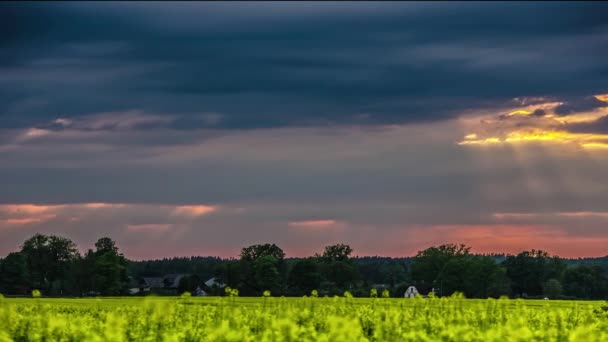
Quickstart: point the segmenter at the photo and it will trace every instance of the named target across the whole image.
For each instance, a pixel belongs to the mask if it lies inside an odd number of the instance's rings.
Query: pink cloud
[[[127,230],[134,231],[155,231],[160,232],[169,230],[174,225],[170,224],[126,224]]]
[[[307,220],[303,221],[294,221],[287,223],[291,227],[307,227],[311,228],[324,227],[336,225],[338,223],[334,220]]]
[[[6,204],[4,205],[0,205],[0,212],[3,212],[14,215],[15,214],[37,214],[45,212],[52,211],[63,208],[65,205],[47,205],[25,204]]]
[[[217,207],[213,206],[201,205],[187,205],[185,206],[178,206],[174,208],[171,214],[173,216],[199,217],[213,212],[217,210]]]
[[[590,211],[579,211],[577,212],[558,212],[536,213],[494,213],[492,216],[497,219],[501,220],[506,219],[530,219],[544,217],[558,217],[581,218],[595,217],[602,218],[608,218],[608,212]]]
[[[420,245],[423,248],[444,243],[463,243],[472,247],[472,251],[476,253],[508,253],[515,254],[525,250],[534,249],[543,249],[552,254],[564,257],[599,256],[607,255],[606,246],[608,242],[608,237],[571,236],[565,229],[553,226],[532,224],[530,225],[449,225],[418,227],[410,234],[414,237],[419,234],[426,236],[424,242],[429,245]]]
[[[494,218],[501,219],[520,219],[533,218],[538,216],[538,214],[536,213],[495,213],[492,215]]]
[[[56,217],[56,215],[52,214],[48,215],[43,215],[38,217],[22,218],[12,218],[1,220],[0,221],[9,225],[24,225],[34,223],[41,223],[45,221],[47,221]]]
[[[597,217],[608,218],[608,212],[596,212],[582,211],[580,212],[562,212],[558,213],[558,216],[575,217]]]
[[[82,206],[89,209],[93,209],[110,208],[122,208],[128,206],[125,204],[103,203],[86,203],[82,205]]]

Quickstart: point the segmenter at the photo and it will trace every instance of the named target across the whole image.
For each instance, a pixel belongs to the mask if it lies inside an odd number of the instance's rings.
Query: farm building
[[[216,278],[214,277],[206,281],[204,284],[206,287],[211,288],[215,286],[219,288],[223,288],[227,286]]]
[[[419,293],[415,286],[409,286],[407,290],[406,290],[404,294],[404,298],[415,298],[415,296],[419,294]]]
[[[166,289],[170,289],[174,290],[178,288],[181,279],[187,275],[183,274],[168,274],[163,277],[163,278],[162,282],[164,286],[162,286]]]

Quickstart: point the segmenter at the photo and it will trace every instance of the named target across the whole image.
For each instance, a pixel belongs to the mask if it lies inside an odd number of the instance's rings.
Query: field
[[[479,300],[458,298],[424,299],[350,298],[323,298],[163,297],[149,298],[60,299],[42,298],[0,298],[0,341],[158,341],[531,341],[608,341],[608,317],[601,308],[603,302],[536,300]]]

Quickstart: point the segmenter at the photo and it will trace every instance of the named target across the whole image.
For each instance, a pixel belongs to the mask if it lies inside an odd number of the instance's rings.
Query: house
[[[163,288],[162,278],[154,277],[145,277],[136,279],[129,276],[129,294],[133,295],[146,293],[151,291],[153,289],[159,289]]]
[[[168,289],[177,289],[179,286],[180,280],[186,276],[188,275],[184,274],[166,274],[162,279],[163,288]]]
[[[159,289],[163,287],[164,286],[163,282],[163,278],[159,277],[144,277],[143,280],[143,285],[149,289]]]
[[[218,279],[214,277],[206,281],[204,284],[207,288],[217,287],[222,288],[226,287],[227,286]]]
[[[409,286],[405,292],[404,294],[404,298],[415,298],[419,293],[415,286]]]
[[[197,296],[206,296],[209,294],[206,291],[199,286],[198,286],[192,295]]]

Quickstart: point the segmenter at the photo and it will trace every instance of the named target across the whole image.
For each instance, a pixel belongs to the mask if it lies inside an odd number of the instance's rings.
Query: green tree
[[[45,290],[47,293],[53,291],[53,286],[57,280],[58,282],[57,290],[63,291],[64,284],[63,280],[70,263],[79,255],[75,244],[69,239],[57,236],[46,236],[41,234],[37,234],[25,241],[22,247],[21,252],[26,258],[29,273],[34,287]]]
[[[349,245],[341,244],[334,245],[325,247],[323,255],[320,258],[321,262],[321,271],[325,279],[330,282],[333,283],[340,289],[350,288],[359,277],[358,271],[353,261],[349,255],[354,251]]]
[[[507,269],[507,274],[511,280],[513,293],[523,297],[524,295],[537,296],[543,294],[543,284],[550,278],[560,279],[566,266],[559,258],[550,256],[547,252],[540,250],[532,250],[522,252],[515,256],[508,256],[502,265]]]
[[[506,270],[502,267],[491,257],[478,255],[469,255],[461,259],[465,266],[462,270],[462,283],[459,289],[456,290],[464,293],[467,297],[476,298],[498,297],[502,295],[510,295],[509,279],[506,275]]]
[[[200,278],[196,275],[184,275],[179,281],[177,290],[179,295],[185,292],[187,292],[194,293],[201,284],[202,283]]]
[[[565,269],[563,277],[563,289],[565,294],[569,296],[574,296],[583,299],[605,299],[606,295],[608,292],[608,281],[604,269],[598,265],[579,265]]]
[[[470,248],[463,244],[458,245],[454,244],[446,244],[435,247],[431,247],[417,253],[411,271],[411,276],[415,283],[419,291],[427,292],[434,288],[441,287],[447,285],[445,279],[449,276],[444,274],[446,266],[452,261],[449,272],[462,272],[455,268],[460,268],[459,260],[466,258],[469,254]]]
[[[279,272],[277,267],[278,261],[274,256],[269,255],[258,258],[254,263],[254,277],[257,288],[261,290],[269,290],[274,293],[279,291],[281,287],[281,276]]]
[[[95,243],[96,253],[96,254],[101,255],[99,254],[109,253],[118,254],[118,249],[115,244],[115,243],[111,238],[107,237],[105,237],[98,239],[99,240]]]
[[[392,287],[395,287],[399,283],[405,281],[407,278],[407,273],[404,266],[399,263],[384,263],[380,268],[380,273],[382,278],[382,282],[388,284]]]
[[[322,257],[325,261],[329,262],[340,261],[345,261],[349,259],[351,254],[353,250],[349,245],[343,244],[334,244],[336,245],[326,246],[325,248]]]
[[[544,290],[544,295],[549,298],[555,299],[561,295],[563,291],[561,283],[557,280],[558,279],[552,278],[548,280],[547,280],[543,286]]]
[[[16,252],[6,255],[8,256],[0,261],[0,293],[9,294],[27,294],[29,291],[29,282],[26,257],[21,253]]]
[[[306,294],[310,293],[313,289],[318,289],[322,280],[322,277],[319,271],[318,264],[314,258],[305,258],[297,261],[290,270],[288,280],[290,287],[300,290]]]
[[[241,263],[237,260],[228,260],[217,267],[215,274],[216,277],[229,287],[236,288],[240,287],[242,274],[241,269]]]
[[[274,244],[257,244],[242,249],[240,255],[240,265],[242,288],[244,294],[252,294],[259,295],[265,290],[273,289],[275,293],[279,293],[283,283],[283,276],[285,272],[285,265],[284,260],[285,254],[281,248]],[[272,288],[267,287],[272,285]]]
[[[97,250],[88,252],[84,263],[92,266],[92,289],[104,295],[119,295],[125,293],[128,285],[127,264],[126,258],[120,253],[112,240],[108,238],[100,238],[95,245]]]
[[[262,257],[268,256],[272,256],[278,260],[284,260],[285,254],[282,249],[275,244],[256,244],[242,249],[240,255],[240,259],[243,261],[249,261],[253,262]]]

